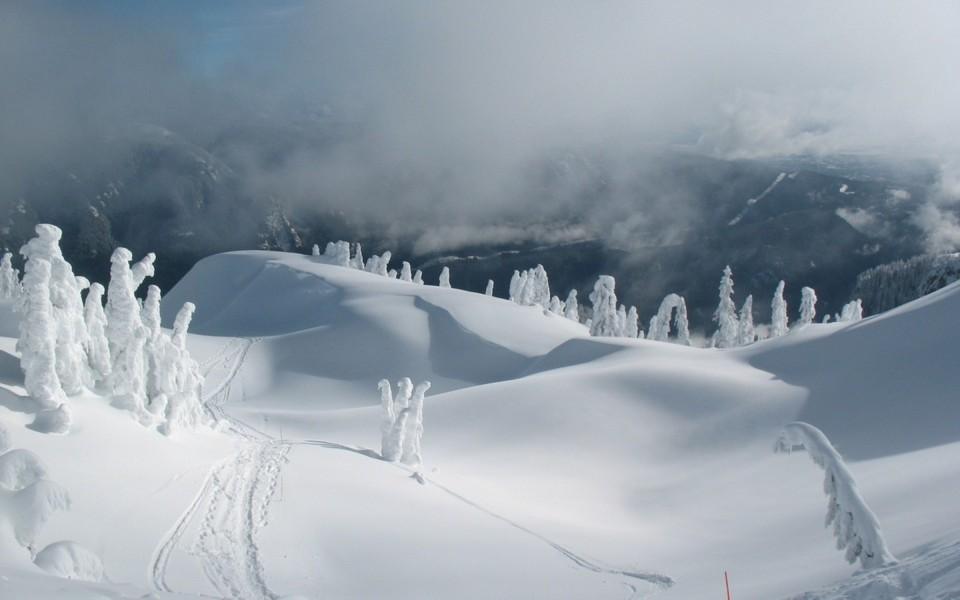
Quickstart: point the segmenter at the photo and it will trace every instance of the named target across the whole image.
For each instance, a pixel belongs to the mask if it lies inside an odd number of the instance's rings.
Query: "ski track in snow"
[[[204,365],[205,376],[219,365],[228,372],[212,391],[203,394],[204,407],[215,421],[225,423],[231,432],[243,440],[244,446],[238,453],[220,462],[212,468],[196,497],[158,546],[150,566],[149,577],[156,591],[172,592],[166,581],[166,573],[171,555],[201,507],[206,507],[192,552],[199,557],[204,573],[217,591],[225,597],[251,599],[272,599],[277,597],[266,584],[255,537],[258,530],[266,525],[269,506],[276,490],[280,472],[290,446],[230,416],[222,409],[250,348],[259,338],[232,340],[214,357]]]
[[[541,534],[509,518],[483,506],[431,478],[427,478],[421,473],[399,464],[390,463],[402,470],[409,472],[422,483],[428,483],[457,500],[477,510],[545,543],[581,568],[597,573],[628,578],[623,584],[630,590],[630,598],[638,597],[640,590],[629,580],[639,580],[662,589],[670,588],[674,583],[674,579],[657,573],[619,569],[603,565],[585,557]],[[371,450],[320,440],[303,440],[291,443],[301,445],[312,445],[330,449],[343,450],[356,453],[366,457],[382,460],[379,454]]]
[[[204,406],[214,421],[225,423],[229,430],[241,439],[245,446],[237,453],[213,466],[196,497],[158,546],[148,573],[155,590],[172,592],[166,581],[166,573],[171,555],[201,507],[205,508],[191,553],[199,558],[204,574],[220,595],[231,598],[274,600],[278,597],[266,584],[256,538],[257,532],[266,525],[270,503],[276,491],[281,470],[292,445],[307,445],[352,452],[377,460],[383,460],[375,451],[322,440],[280,440],[228,414],[224,409],[234,382],[251,347],[262,338],[235,338],[202,366],[205,376],[219,366],[227,370],[227,374],[213,390],[202,395]],[[641,597],[641,589],[633,582],[641,581],[657,589],[670,588],[674,582],[672,578],[658,573],[618,569],[600,564],[507,517],[488,509],[446,486],[402,465],[393,465],[402,470],[409,471],[421,483],[427,482],[456,500],[543,542],[580,568],[596,573],[621,577],[631,599]]]

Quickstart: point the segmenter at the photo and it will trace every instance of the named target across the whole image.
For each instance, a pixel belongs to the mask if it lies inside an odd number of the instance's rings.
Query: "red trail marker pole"
[[[732,596],[731,595],[728,575],[727,571],[724,571],[724,580],[726,592],[726,600],[732,600]]]

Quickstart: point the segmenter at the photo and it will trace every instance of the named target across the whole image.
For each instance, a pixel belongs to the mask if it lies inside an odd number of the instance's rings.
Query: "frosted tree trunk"
[[[731,267],[725,266],[719,288],[719,303],[712,319],[718,324],[718,329],[713,338],[714,346],[721,348],[729,348],[737,345],[739,328],[735,305],[733,299],[734,287]]]
[[[492,297],[494,292],[494,283],[492,279],[489,279],[486,285],[485,291],[484,294],[489,297]]]
[[[108,383],[113,393],[123,394],[128,386],[128,380],[132,375],[126,371],[133,362],[128,355],[132,352],[131,347],[134,343],[134,331],[141,326],[140,307],[134,294],[136,287],[129,263],[132,258],[130,251],[119,246],[111,256],[111,275],[107,290],[106,321],[106,335],[109,346],[109,353],[112,361]]]
[[[392,253],[389,251],[385,251],[379,258],[377,262],[376,274],[386,277],[388,276],[388,271],[389,263],[392,257]]]
[[[400,280],[407,282],[412,282],[411,266],[409,262],[403,260],[401,268]]]
[[[896,559],[888,549],[876,517],[867,505],[860,493],[853,477],[839,454],[822,431],[807,423],[795,422],[785,426],[775,445],[775,451],[788,453],[798,449],[805,449],[811,458],[825,472],[824,491],[828,499],[828,506],[825,526],[832,526],[838,549],[845,550],[845,558],[851,564],[859,560],[863,568],[870,569],[896,563]]]
[[[577,297],[577,290],[574,289],[569,292],[566,300],[564,304],[564,316],[569,319],[579,323],[580,321],[578,300]]]
[[[320,248],[318,244],[313,244],[311,251],[311,256],[316,257],[320,257],[321,253],[320,252]]]
[[[146,354],[145,361],[147,372],[146,381],[148,397],[152,403],[162,392],[160,388],[159,380],[162,367],[163,359],[160,355],[163,351],[161,324],[160,305],[161,296],[159,287],[155,285],[149,285],[142,309],[142,322],[147,331],[147,338],[145,344],[145,350]]]
[[[807,287],[803,287],[801,291],[800,322],[798,323],[802,326],[811,324],[814,320],[816,316],[816,307],[817,298],[814,289]]]
[[[417,285],[424,285],[424,281],[423,279],[422,272],[419,268],[415,273],[413,279],[413,283]]]
[[[608,275],[600,275],[590,296],[593,309],[590,331],[591,335],[598,336],[612,337],[617,335],[617,300],[615,292],[615,279]]]
[[[438,286],[444,288],[450,288],[450,272],[449,267],[445,266],[442,269],[439,277]]]
[[[378,388],[381,394],[381,455],[384,460],[395,462],[398,458],[397,449],[392,442],[393,429],[396,418],[391,383],[386,379],[382,379],[378,384]]]
[[[752,312],[752,295],[748,295],[740,311],[738,334],[738,345],[743,346],[751,344],[756,340],[756,336]]]
[[[785,282],[781,280],[776,288],[771,305],[772,313],[772,320],[770,337],[779,337],[787,334],[789,330],[787,312],[787,306],[784,295]]]

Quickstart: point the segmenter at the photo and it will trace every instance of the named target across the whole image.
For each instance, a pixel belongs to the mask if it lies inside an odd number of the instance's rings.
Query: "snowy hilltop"
[[[788,306],[782,282],[765,298],[737,295],[733,271],[717,272],[717,308],[711,323],[690,323],[684,298],[674,292],[656,306],[628,307],[617,296],[617,280],[601,275],[590,294],[551,289],[548,271],[537,264],[513,273],[506,299],[459,289],[456,268],[430,278],[388,253],[364,257],[360,247],[338,241],[304,254],[262,251],[233,252],[204,258],[166,295],[152,285],[141,291],[158,256],[135,262],[125,249],[116,249],[106,286],[77,278],[56,251],[56,231],[39,227],[21,280],[8,257],[0,272],[0,598],[174,597],[179,598],[720,598],[726,593],[724,573],[733,598],[840,600],[948,598],[960,593],[960,407],[954,400],[960,377],[953,365],[960,282],[885,313],[865,317],[856,300],[824,324],[813,288],[801,286],[800,304]],[[755,322],[754,304],[769,302],[771,322]]]

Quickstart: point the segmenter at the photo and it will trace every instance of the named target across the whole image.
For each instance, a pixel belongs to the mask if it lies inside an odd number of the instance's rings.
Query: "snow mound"
[[[955,365],[957,317],[960,312],[960,283],[954,283],[934,293],[890,311],[849,325],[818,326],[826,335],[798,333],[740,351],[753,366],[771,372],[784,381],[807,389],[810,395],[797,419],[819,427],[839,447],[847,459],[863,459],[911,451],[960,440],[960,405],[955,401],[960,377]]]
[[[58,541],[50,544],[37,553],[34,563],[44,571],[52,575],[68,579],[93,582],[99,582],[104,580],[104,569],[101,559],[94,553],[78,543],[71,541]]]

